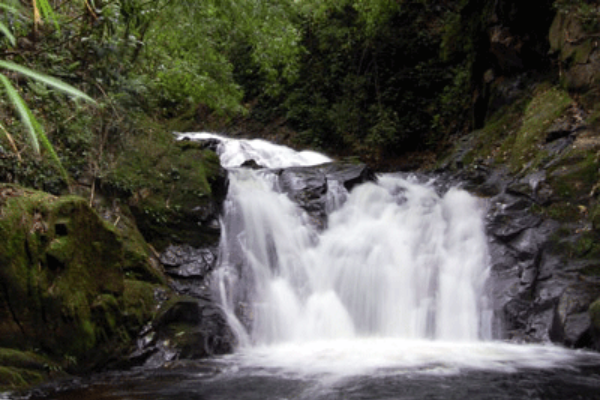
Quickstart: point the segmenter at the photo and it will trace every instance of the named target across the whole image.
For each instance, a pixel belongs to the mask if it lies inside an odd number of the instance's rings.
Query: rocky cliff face
[[[529,342],[556,342],[572,347],[598,348],[597,328],[593,322],[595,316],[592,304],[600,295],[600,278],[597,270],[600,254],[593,239],[596,234],[590,222],[586,220],[583,207],[572,210],[575,214],[565,218],[555,215],[548,215],[548,207],[552,207],[555,194],[541,173],[533,173],[520,178],[510,174],[507,170],[480,167],[475,170],[460,171],[446,175],[441,181],[461,182],[469,190],[487,200],[488,209],[486,224],[490,247],[491,276],[489,286],[496,319],[495,335],[504,339]]]
[[[577,6],[566,11],[562,10],[555,15],[546,42],[556,57],[559,68],[555,81],[545,79],[530,81],[515,75],[498,79],[497,73],[489,86],[491,103],[481,128],[458,140],[447,159],[437,165],[440,171],[464,182],[467,188],[487,199],[489,204],[488,227],[492,255],[493,297],[500,322],[498,329],[506,338],[529,341],[552,341],[575,347],[588,347],[600,349],[598,318],[600,289],[600,249],[598,245],[600,234],[598,189],[600,180],[600,126],[598,122],[600,107],[598,102],[599,74],[597,36],[598,28],[586,24]],[[519,40],[504,40],[510,48]],[[493,106],[494,99],[504,99],[497,107]],[[513,53],[518,54],[518,46]]]

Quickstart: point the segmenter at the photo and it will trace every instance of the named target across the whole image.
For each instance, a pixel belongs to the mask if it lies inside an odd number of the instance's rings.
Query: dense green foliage
[[[5,16],[1,22],[18,41],[5,40],[3,58],[49,73],[81,88],[100,101],[98,110],[68,104],[40,85],[19,83],[19,90],[32,106],[32,115],[42,118],[60,154],[76,178],[83,169],[98,177],[108,173],[123,136],[134,134],[139,118],[175,120],[174,128],[221,128],[245,115],[264,123],[283,117],[298,134],[291,139],[299,145],[316,147],[339,154],[359,152],[374,162],[416,148],[424,148],[469,125],[469,96],[472,62],[464,55],[471,50],[450,48],[454,33],[448,28],[468,2],[455,0],[442,3],[426,0],[413,1],[313,0],[294,2],[288,0],[250,1],[217,0],[205,1],[137,0],[83,1],[50,3],[56,8],[46,17],[57,23],[43,25],[22,9],[17,18]],[[21,129],[10,125],[11,111],[4,110],[10,132]]]
[[[337,155],[356,154],[375,162],[392,159],[414,149],[434,149],[460,133],[483,126],[489,110],[506,102],[491,95],[495,83],[533,69],[541,71],[550,66],[547,42],[548,29],[555,12],[577,16],[588,28],[598,11],[592,2],[581,0],[547,0],[536,2],[529,12],[516,1],[488,2],[480,0],[302,0],[250,0],[241,2],[232,0],[81,0],[66,2],[43,0],[0,16],[3,37],[0,42],[0,59],[55,76],[89,94],[99,102],[98,108],[68,102],[43,85],[9,76],[17,91],[31,107],[31,116],[39,119],[69,173],[78,180],[82,175],[109,176],[128,137],[137,135],[150,119],[170,130],[204,129],[237,131],[275,124],[289,129],[284,140],[299,146],[319,148]],[[28,145],[18,134],[23,128],[13,123],[14,111],[0,103],[3,126],[17,140],[15,145],[1,138],[2,147],[16,149],[27,157]],[[21,165],[14,164],[10,175],[28,180]],[[17,4],[15,0],[4,0],[3,4]],[[514,49],[503,48],[512,42]]]
[[[452,69],[440,56],[440,46],[443,35],[443,22],[448,13],[432,2],[425,1],[411,2],[377,2],[349,1],[322,11],[317,7],[312,14],[306,15],[304,44],[308,52],[303,61],[300,82],[292,87],[285,101],[290,121],[301,133],[300,140],[311,145],[343,152],[361,153],[376,159],[382,156],[388,156],[431,143],[438,138],[437,133],[452,130],[445,117],[446,107],[457,103],[445,100],[448,91],[465,89],[460,66]]]

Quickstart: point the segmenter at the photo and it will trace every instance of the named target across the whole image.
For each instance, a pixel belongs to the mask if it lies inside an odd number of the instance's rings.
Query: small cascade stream
[[[392,368],[442,371],[469,368],[508,370],[538,366],[548,367],[579,357],[575,353],[553,346],[521,346],[494,341],[492,304],[488,298],[489,258],[484,224],[485,202],[458,188],[451,188],[440,194],[433,184],[393,174],[380,174],[376,181],[364,182],[348,191],[342,182],[328,178],[324,207],[327,212],[326,224],[315,224],[311,215],[291,198],[303,196],[286,193],[281,182],[282,169],[301,166],[309,168],[332,161],[323,155],[312,152],[298,152],[260,140],[234,140],[207,133],[192,133],[180,136],[192,140],[218,139],[221,161],[230,172],[230,186],[223,217],[220,265],[216,272],[214,289],[239,339],[239,350],[234,356],[240,365],[287,369],[307,373],[353,374]],[[263,169],[238,168],[247,160],[252,160]]]
[[[327,229],[320,232],[310,225],[309,218],[283,193],[277,191],[276,175],[268,171],[232,170],[229,196],[224,221],[223,261],[218,272],[221,281],[239,275],[237,282],[223,283],[219,290],[222,298],[238,297],[232,302],[224,303],[232,319],[236,318],[235,303],[245,304],[253,316],[246,321],[250,342],[257,344],[359,337],[383,337],[471,341],[490,338],[490,319],[483,290],[487,276],[487,252],[480,202],[462,190],[453,189],[441,199],[432,188],[391,176],[382,176],[377,183],[367,183],[348,193],[341,187],[331,199],[347,198],[337,206],[328,201],[328,208],[335,209],[329,216]]]
[[[384,338],[474,341],[491,338],[491,315],[484,289],[488,274],[487,242],[484,231],[482,202],[460,189],[452,189],[440,197],[431,185],[420,184],[398,176],[382,175],[377,182],[367,182],[349,192],[338,182],[329,180],[325,207],[329,213],[326,229],[320,231],[311,225],[309,218],[280,188],[276,169],[300,165],[309,166],[331,160],[314,153],[292,153],[290,149],[258,141],[225,141],[221,146],[221,155],[225,166],[230,168],[230,187],[224,214],[221,265],[217,272],[217,291],[242,344],[249,345],[372,337]],[[270,168],[257,171],[234,167],[250,159]],[[213,137],[206,134],[190,138]]]
[[[109,375],[72,390],[28,399],[147,400],[264,400],[463,399],[600,399],[600,356],[593,352],[567,349],[549,344],[506,343],[492,332],[494,313],[488,295],[492,290],[488,244],[484,223],[486,203],[457,187],[437,191],[434,183],[388,173],[353,183],[322,165],[332,160],[315,152],[298,152],[260,140],[234,140],[207,133],[180,134],[180,140],[218,140],[221,162],[229,171],[230,184],[222,218],[219,263],[212,276],[213,297],[224,311],[239,344],[233,354],[197,361],[185,360],[157,370],[144,369]],[[250,159],[263,168],[238,167]]]

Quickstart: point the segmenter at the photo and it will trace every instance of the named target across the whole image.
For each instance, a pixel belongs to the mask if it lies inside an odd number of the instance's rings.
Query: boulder
[[[138,341],[138,349],[130,358],[131,365],[145,365],[151,367],[158,367],[174,361],[185,359],[197,359],[231,352],[236,344],[235,336],[229,327],[223,311],[211,301],[194,298],[187,296],[175,296],[163,305],[151,325],[143,332]]]
[[[122,357],[131,349],[132,339],[149,319],[159,302],[154,293],[164,279],[151,263],[147,249],[140,243],[132,244],[129,237],[122,236],[114,225],[103,220],[89,205],[89,200],[76,196],[57,197],[46,193],[4,184],[0,188],[0,347],[21,351],[35,349],[37,355],[51,360],[50,365],[56,364],[56,369],[84,371],[104,365],[112,359]],[[136,280],[136,271],[146,271],[139,274],[150,281]],[[0,380],[0,386],[8,383]]]
[[[369,181],[373,181],[377,179],[375,174],[370,168],[363,164],[356,164],[341,162],[334,162],[316,166],[286,168],[279,171],[279,182],[281,189],[311,217],[311,222],[319,228],[325,228],[328,208],[332,203],[343,201],[344,191],[349,191],[358,184]]]
[[[221,166],[218,157],[207,143],[187,140],[176,141],[169,132],[145,132],[135,136],[122,153],[115,169],[101,184],[102,190],[109,193],[114,192],[128,199],[128,204],[145,239],[160,252],[171,244],[187,244],[197,247],[203,247],[206,243],[215,244],[219,241],[220,229],[218,220],[222,204],[228,190],[228,181],[226,172]]]

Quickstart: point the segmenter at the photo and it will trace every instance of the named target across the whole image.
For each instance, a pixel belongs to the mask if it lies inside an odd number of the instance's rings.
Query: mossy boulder
[[[152,271],[147,251],[120,234],[113,224],[107,223],[90,206],[86,199],[76,196],[57,197],[46,193],[5,184],[0,187],[0,347],[25,351],[33,349],[56,364],[56,369],[76,368],[79,372],[103,364],[128,351],[135,336],[143,324],[150,320],[158,304],[153,295],[161,280],[153,275],[149,283],[126,278],[125,268],[130,271]],[[13,370],[4,370],[0,384],[10,386],[20,382],[34,382],[33,375],[21,381],[18,377],[23,366],[6,365],[0,356],[0,365]]]
[[[198,359],[220,354],[230,353],[236,345],[236,340],[232,330],[229,326],[225,315],[222,309],[209,300],[180,295],[172,297],[162,305],[152,323],[151,329],[147,331],[141,341],[144,345],[135,356],[145,361],[146,365],[157,366],[176,360],[185,359]]]
[[[34,353],[30,351],[23,351],[12,349],[0,348],[0,390],[7,389],[13,389],[38,384],[50,378],[54,378],[59,377],[64,374],[61,366],[48,358]]]
[[[226,175],[215,152],[201,143],[186,141],[177,141],[174,135],[159,128],[148,127],[148,129],[130,138],[117,162],[115,169],[104,181],[106,187],[114,189],[128,195],[130,208],[145,239],[160,251],[167,247],[170,243],[186,243],[196,247],[217,243],[219,235],[218,214],[227,189]]]

